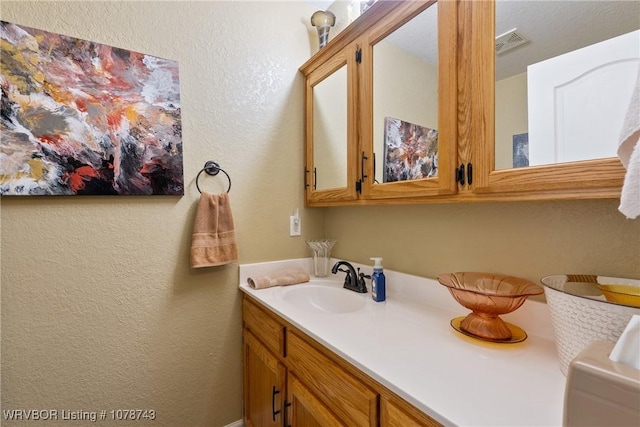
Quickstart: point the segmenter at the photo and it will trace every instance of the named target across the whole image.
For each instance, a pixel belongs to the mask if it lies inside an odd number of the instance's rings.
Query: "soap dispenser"
[[[372,284],[371,289],[372,297],[374,301],[379,302],[385,301],[386,297],[386,281],[385,276],[383,271],[382,262],[383,258],[379,257],[373,257],[369,259],[374,261],[374,268],[371,281]]]

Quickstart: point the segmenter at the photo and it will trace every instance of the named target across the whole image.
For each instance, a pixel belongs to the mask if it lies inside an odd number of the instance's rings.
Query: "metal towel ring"
[[[231,188],[231,180],[229,174],[221,168],[217,162],[213,161],[207,161],[205,164],[203,169],[197,174],[196,181],[196,186],[199,192],[202,193],[199,186],[198,180],[201,174],[204,172],[211,176],[216,176],[219,172],[223,172],[227,176],[229,183],[227,193],[229,193]]]

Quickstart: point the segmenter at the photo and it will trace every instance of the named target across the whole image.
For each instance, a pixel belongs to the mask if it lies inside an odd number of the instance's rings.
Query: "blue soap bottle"
[[[369,259],[374,260],[374,268],[371,281],[372,285],[372,297],[374,301],[379,302],[385,301],[386,297],[386,281],[385,276],[383,271],[382,262],[383,258],[379,257],[373,257]]]

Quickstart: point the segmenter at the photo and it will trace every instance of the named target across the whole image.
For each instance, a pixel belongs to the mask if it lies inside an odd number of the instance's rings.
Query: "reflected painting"
[[[385,127],[384,138],[385,145],[383,182],[390,182],[419,179],[437,176],[438,160],[438,134],[437,130],[432,129],[391,117],[385,117],[384,123]]]
[[[0,21],[1,29],[1,75],[0,195],[180,195],[184,193],[181,116],[178,68],[178,62]]]
[[[519,134],[513,135],[513,167],[516,168],[529,166],[529,144],[528,133]]]

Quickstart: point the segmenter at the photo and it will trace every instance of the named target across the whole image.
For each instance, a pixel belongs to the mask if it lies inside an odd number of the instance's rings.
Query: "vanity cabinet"
[[[349,426],[422,426],[435,427],[439,424],[323,346],[245,294],[243,298],[244,419],[247,426],[302,426],[306,427]]]
[[[608,198],[619,197],[625,171],[616,157],[522,167],[498,166],[496,140],[496,0],[384,1],[380,0],[340,33],[299,69],[305,78],[305,198],[307,206],[320,206],[411,203]],[[401,60],[398,53],[387,57],[388,45],[418,46],[425,42],[425,48],[413,58]],[[330,97],[317,90],[339,69],[343,88]],[[397,150],[397,146],[418,137],[427,138],[427,144],[410,145]],[[432,131],[437,131],[436,153],[429,141]],[[408,64],[416,62],[427,63],[426,67],[414,71]],[[430,81],[410,80],[412,73]],[[340,180],[329,182],[326,176],[339,176]],[[336,148],[337,137],[327,130],[341,132]],[[393,139],[399,128],[403,136]],[[401,173],[395,170],[402,161]],[[320,110],[332,113],[320,115]]]

